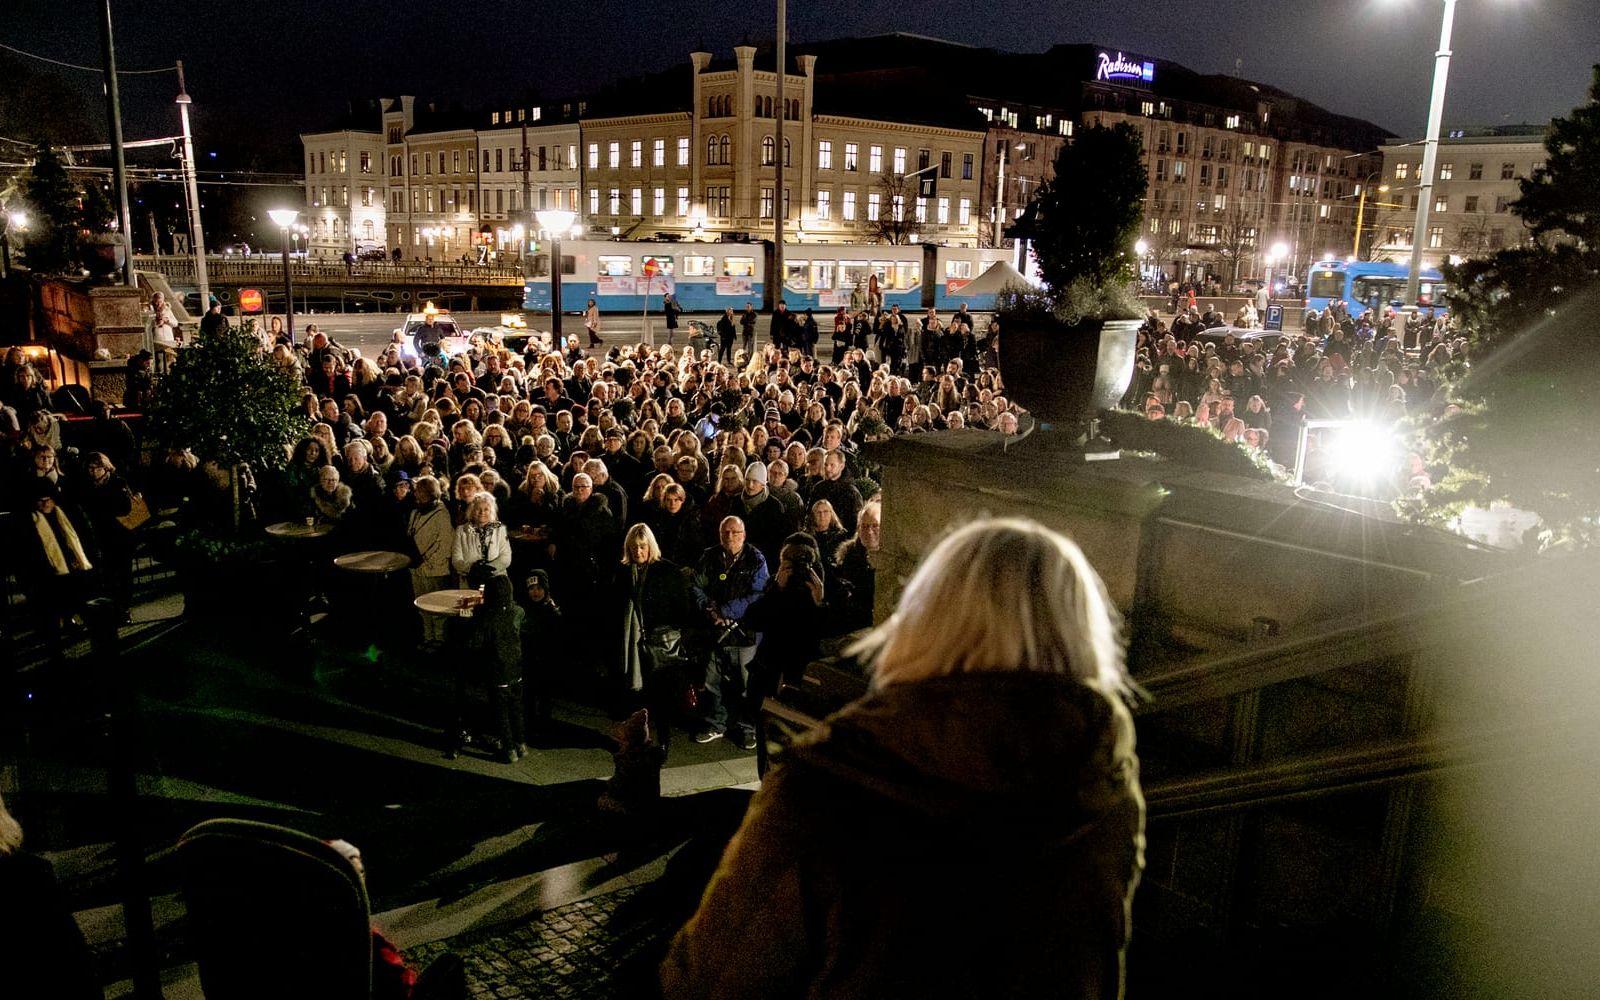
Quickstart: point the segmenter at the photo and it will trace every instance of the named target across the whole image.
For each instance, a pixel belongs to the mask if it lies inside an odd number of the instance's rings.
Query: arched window
[[[719,144],[719,163],[724,164],[731,164],[731,144],[730,137],[725,134],[720,137]]]
[[[756,117],[761,117],[762,113],[762,100],[760,96],[756,96],[754,99],[754,106],[753,115]]]
[[[791,119],[796,121],[800,120],[800,103],[799,99],[794,99],[791,103],[792,110],[791,113]]]
[[[786,137],[783,144],[783,162],[785,167],[792,167],[791,152],[791,141]]]
[[[707,117],[716,117],[717,111],[717,99],[713,96],[707,95],[706,113]]]
[[[762,159],[761,161],[763,166],[770,166],[774,164],[775,148],[775,142],[773,136],[769,135],[762,139]]]
[[[763,98],[764,117],[771,118],[774,116],[773,109],[773,102],[771,96]]]
[[[716,136],[712,135],[707,137],[706,164],[711,165],[718,163],[718,141]]]

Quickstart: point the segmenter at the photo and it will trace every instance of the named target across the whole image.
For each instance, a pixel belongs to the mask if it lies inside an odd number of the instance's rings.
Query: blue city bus
[[[1409,271],[1409,265],[1389,262],[1349,262],[1338,260],[1328,260],[1314,264],[1309,270],[1306,282],[1306,312],[1322,312],[1334,301],[1346,301],[1351,317],[1358,317],[1370,309],[1389,307],[1399,308],[1403,303]],[[1426,309],[1437,305],[1442,312],[1444,306],[1444,287],[1441,273],[1433,269],[1423,269],[1420,276],[1418,307]]]

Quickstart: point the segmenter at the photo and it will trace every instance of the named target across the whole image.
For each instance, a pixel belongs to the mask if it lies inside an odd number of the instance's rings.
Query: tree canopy
[[[1407,504],[1411,513],[1425,520],[1442,520],[1471,505],[1504,501],[1538,515],[1551,532],[1586,543],[1600,539],[1600,437],[1594,425],[1593,400],[1600,396],[1600,369],[1590,362],[1596,318],[1600,316],[1600,69],[1597,65],[1589,103],[1554,123],[1547,139],[1547,164],[1522,183],[1522,197],[1511,206],[1535,234],[1531,243],[1447,269],[1450,309],[1469,345],[1470,365],[1457,362],[1444,371],[1449,404],[1442,418],[1422,424],[1418,434],[1425,458],[1447,470],[1437,483]]]
[[[1134,248],[1142,221],[1143,203],[1147,184],[1140,137],[1128,124],[1122,122],[1112,127],[1092,126],[1078,131],[1072,141],[1062,146],[1055,160],[1053,179],[1039,189],[1015,229],[1031,241],[1045,281],[1057,291],[1085,281],[1097,287],[1131,283],[1136,273]]]
[[[307,420],[298,409],[302,388],[295,376],[273,364],[262,351],[253,320],[199,339],[194,345],[178,352],[178,357],[158,385],[150,418],[153,435],[163,446],[190,449],[202,460],[214,460],[227,467],[244,461],[257,469],[281,467],[287,461],[287,448],[307,431]]]

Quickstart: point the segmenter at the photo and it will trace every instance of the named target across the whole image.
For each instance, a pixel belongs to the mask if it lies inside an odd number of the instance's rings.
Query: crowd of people
[[[310,428],[281,469],[260,472],[253,501],[261,523],[307,520],[333,527],[333,550],[389,550],[410,556],[415,595],[462,587],[482,591],[470,623],[424,614],[419,625],[425,651],[470,647],[479,670],[459,673],[487,691],[482,700],[462,691],[447,752],[457,753],[487,731],[489,752],[511,762],[549,720],[552,692],[582,684],[616,708],[649,707],[664,743],[676,718],[702,743],[725,737],[753,749],[755,713],[780,676],[800,670],[824,638],[870,624],[881,519],[872,472],[858,445],[892,435],[966,426],[1016,432],[1016,410],[1002,393],[997,371],[961,346],[972,325],[964,310],[949,325],[930,312],[918,380],[903,376],[904,361],[879,355],[880,344],[838,346],[835,364],[817,358],[806,324],[780,307],[772,318],[773,343],[716,356],[675,346],[611,345],[585,351],[574,335],[554,351],[533,344],[521,355],[484,341],[453,357],[426,340],[420,354],[397,340],[371,358],[346,349],[312,326],[300,345],[283,338],[262,349],[306,386],[300,405]],[[910,324],[892,310],[860,320],[866,327]],[[161,468],[189,465],[177,454],[162,457]],[[467,706],[488,702],[475,721]]]
[[[1152,420],[1168,420],[1215,429],[1228,441],[1240,443],[1282,466],[1293,466],[1301,427],[1307,419],[1354,419],[1389,428],[1413,412],[1433,406],[1441,383],[1441,370],[1460,356],[1466,345],[1442,315],[1412,313],[1403,320],[1392,310],[1368,310],[1353,318],[1347,303],[1333,302],[1325,311],[1309,313],[1304,329],[1298,333],[1240,336],[1230,332],[1204,337],[1206,331],[1229,325],[1215,307],[1180,309],[1168,323],[1152,309],[1140,332],[1136,373],[1124,401]],[[1408,456],[1400,480],[1412,487],[1425,484],[1430,472],[1413,456]],[[1310,470],[1307,481],[1317,478],[1317,469]]]

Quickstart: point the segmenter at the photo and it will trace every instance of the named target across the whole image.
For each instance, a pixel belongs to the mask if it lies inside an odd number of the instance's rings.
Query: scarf
[[[45,555],[54,573],[59,576],[69,575],[72,570],[88,571],[92,568],[74,528],[62,509],[58,506],[54,509],[55,525],[53,530],[47,515],[36,510],[33,515],[35,527]],[[71,566],[55,536],[58,531],[71,551],[72,561]]]

